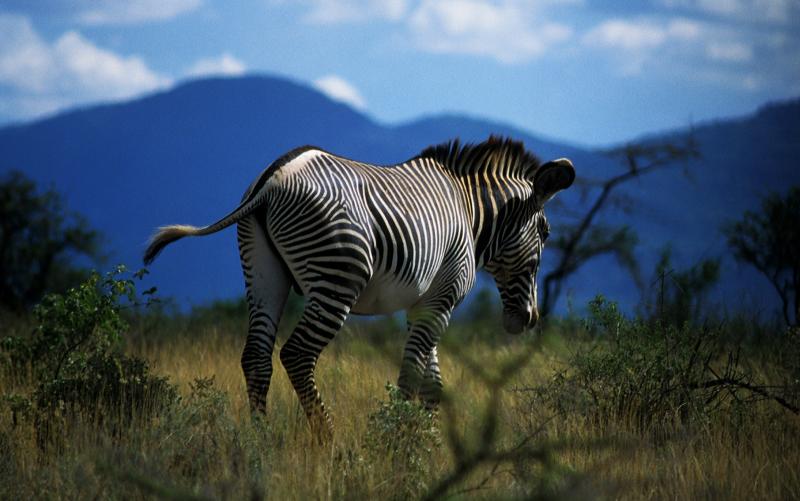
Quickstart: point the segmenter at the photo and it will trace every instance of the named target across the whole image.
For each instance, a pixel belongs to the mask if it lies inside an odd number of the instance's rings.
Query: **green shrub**
[[[738,363],[736,350],[726,351],[722,327],[694,327],[687,322],[679,326],[671,322],[664,324],[637,318],[627,319],[614,304],[599,296],[588,305],[590,314],[584,329],[594,340],[570,356],[564,371],[558,373],[546,384],[524,389],[531,397],[531,406],[544,405],[561,415],[577,413],[600,425],[621,420],[629,422],[640,429],[657,431],[669,429],[670,425],[687,425],[708,419],[730,395],[725,389],[749,380]]]
[[[399,484],[405,492],[398,492],[396,497],[405,498],[410,496],[417,497],[427,488],[426,478],[431,466],[433,448],[441,444],[441,439],[435,414],[416,401],[404,398],[399,388],[387,383],[386,387],[390,400],[381,403],[379,409],[369,415],[366,442],[366,450],[372,462],[388,462],[391,472],[400,480]]]
[[[190,394],[165,412],[154,426],[140,430],[142,447],[138,452],[129,451],[119,460],[112,454],[103,462],[110,477],[162,498],[179,499],[207,498],[214,492],[214,498],[229,499],[263,499],[265,482],[270,471],[270,454],[274,453],[275,445],[270,442],[271,436],[264,422],[256,418],[250,423],[236,423],[227,394],[214,386],[214,376],[206,378],[197,378],[190,385]]]
[[[93,273],[85,282],[63,294],[49,294],[34,308],[35,328],[31,336],[6,337],[0,343],[3,364],[10,374],[24,374],[33,384],[33,392],[26,396],[14,395],[6,399],[15,417],[25,414],[21,410],[30,409],[27,414],[33,414],[39,445],[44,446],[64,436],[64,427],[88,419],[91,423],[109,427],[113,431],[136,418],[148,418],[160,412],[177,399],[177,390],[164,378],[152,375],[146,361],[122,354],[122,336],[128,327],[121,310],[139,305],[133,278],[142,278],[143,271],[128,277],[123,266],[103,276]]]
[[[174,406],[156,430],[170,472],[184,478],[201,479],[210,475],[222,457],[226,457],[228,451],[224,449],[231,444],[236,445],[238,431],[231,417],[230,407],[227,395],[214,387],[214,378],[197,378],[190,386],[191,392],[184,405]]]

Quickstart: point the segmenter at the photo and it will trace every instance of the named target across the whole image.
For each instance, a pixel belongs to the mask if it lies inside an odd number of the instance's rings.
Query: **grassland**
[[[800,499],[800,418],[770,401],[746,402],[745,413],[730,399],[707,418],[688,425],[671,422],[644,428],[625,413],[602,420],[581,412],[561,413],[523,389],[548,386],[558,375],[568,373],[572,353],[598,343],[584,335],[578,323],[563,322],[533,336],[514,338],[492,332],[487,325],[458,324],[447,334],[439,353],[448,397],[439,415],[418,425],[423,441],[404,436],[396,412],[419,412],[388,401],[386,385],[396,379],[404,335],[396,322],[351,322],[323,355],[317,370],[319,385],[334,418],[336,433],[330,446],[316,446],[277,356],[265,419],[250,419],[239,359],[246,330],[245,317],[235,313],[221,317],[197,315],[192,319],[149,317],[136,320],[126,332],[125,352],[149,361],[153,371],[166,377],[179,388],[180,400],[158,416],[133,419],[123,428],[104,426],[104,408],[69,418],[56,441],[44,447],[37,441],[36,420],[18,417],[5,406],[0,417],[0,499],[406,499],[441,493],[453,498],[670,499]],[[755,350],[741,362],[767,383],[781,378],[772,356]],[[0,376],[3,394],[26,393],[34,383],[28,376],[6,370]],[[491,377],[521,360],[500,386]],[[394,432],[400,434],[399,442],[389,447]]]

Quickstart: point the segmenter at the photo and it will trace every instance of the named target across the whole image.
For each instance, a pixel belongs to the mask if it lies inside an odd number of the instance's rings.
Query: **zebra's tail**
[[[186,236],[195,236],[209,234],[203,231],[207,228],[186,225],[171,225],[159,227],[148,242],[148,246],[144,254],[143,260],[145,265],[150,265],[163,248],[173,242]]]
[[[263,189],[254,190],[255,183],[248,191],[239,206],[233,211],[213,224],[201,227],[186,225],[172,225],[159,227],[150,239],[143,257],[144,264],[148,266],[167,245],[186,236],[205,236],[219,231],[234,224],[254,211],[264,202],[266,195]],[[262,184],[259,188],[263,188]]]

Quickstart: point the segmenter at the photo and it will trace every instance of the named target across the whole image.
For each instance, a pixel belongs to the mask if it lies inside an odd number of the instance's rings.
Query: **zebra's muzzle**
[[[532,311],[531,312],[530,319],[528,323],[528,329],[531,329],[535,327],[538,322],[539,318],[539,315],[538,308],[534,307]]]

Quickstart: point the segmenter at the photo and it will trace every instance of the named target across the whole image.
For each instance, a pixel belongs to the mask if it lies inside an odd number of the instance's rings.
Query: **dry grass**
[[[505,451],[526,438],[545,452],[545,460],[519,457],[498,463],[486,461],[450,489],[460,497],[496,498],[542,496],[546,497],[630,499],[800,499],[800,418],[767,404],[745,424],[722,418],[695,430],[678,430],[657,439],[637,432],[623,421],[596,425],[577,415],[555,418],[544,409],[531,409],[512,388],[548,380],[563,365],[565,345],[561,342],[545,342],[502,389],[493,388],[473,372],[469,359],[492,369],[528,350],[528,343],[511,340],[496,347],[473,341],[456,350],[457,333],[450,334],[439,355],[454,417],[442,412],[439,419],[444,440],[423,458],[425,471],[417,480],[396,470],[391,457],[369,452],[366,443],[371,430],[368,417],[386,397],[385,384],[396,379],[403,335],[377,345],[363,341],[363,327],[351,327],[324,353],[318,368],[318,383],[334,418],[336,432],[332,447],[314,447],[299,405],[277,358],[265,422],[251,421],[239,359],[243,343],[242,324],[209,325],[168,336],[161,330],[133,338],[128,351],[150,361],[155,371],[179,386],[184,400],[182,411],[117,436],[100,433],[89,423],[69,435],[64,450],[44,452],[37,448],[33,426],[26,422],[13,427],[8,411],[0,417],[0,446],[4,451],[0,464],[1,497],[50,498],[188,499],[197,498],[347,499],[420,497],[457,466],[447,439],[452,429],[466,440],[465,453],[476,449],[484,423],[484,411],[494,393],[500,392],[495,413],[499,420],[499,434],[492,447]],[[193,400],[191,386],[197,378],[213,377],[216,391]],[[0,385],[7,389],[11,379],[5,374]]]

